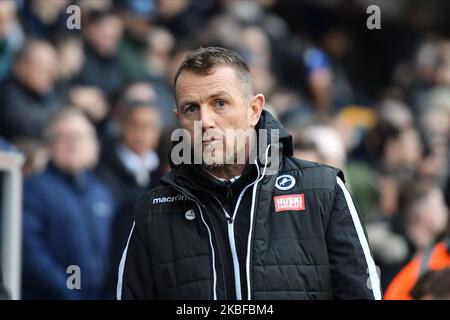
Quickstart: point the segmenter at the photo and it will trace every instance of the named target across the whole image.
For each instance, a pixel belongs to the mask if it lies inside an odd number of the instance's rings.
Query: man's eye
[[[190,105],[185,108],[185,113],[192,113],[196,111],[197,109],[197,105]]]
[[[217,100],[216,102],[216,106],[222,108],[224,107],[226,103],[225,102],[224,100]]]

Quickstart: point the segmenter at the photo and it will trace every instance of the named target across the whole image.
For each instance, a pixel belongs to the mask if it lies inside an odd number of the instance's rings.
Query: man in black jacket
[[[178,147],[184,140],[172,148],[173,170],[162,178],[160,186],[141,198],[136,207],[135,222],[120,264],[117,294],[120,299],[381,299],[379,281],[359,214],[344,183],[343,172],[333,168],[293,158],[292,138],[271,114],[262,110],[265,102],[262,94],[254,94],[247,64],[235,52],[221,48],[209,47],[198,49],[186,57],[175,76],[176,114],[192,141],[194,151],[190,153]],[[233,132],[257,132],[256,137],[246,139],[244,135]],[[179,161],[179,150],[183,151],[183,161]],[[244,143],[234,142],[244,137]]]
[[[0,84],[0,134],[6,139],[10,141],[23,137],[30,138],[41,139],[43,134],[45,124],[50,114],[61,108],[62,102],[55,88],[55,84],[56,66],[55,62],[57,58],[56,52],[50,44],[42,40],[30,40],[24,46],[16,55],[13,70],[13,75]]]

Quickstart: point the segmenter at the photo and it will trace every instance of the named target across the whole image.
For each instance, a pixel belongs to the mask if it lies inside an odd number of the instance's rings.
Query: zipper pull
[[[233,220],[233,218],[228,216],[229,217],[226,217],[227,222],[230,224],[232,224]]]

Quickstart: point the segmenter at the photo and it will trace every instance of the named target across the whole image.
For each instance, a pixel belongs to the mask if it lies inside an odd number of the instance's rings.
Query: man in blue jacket
[[[50,164],[45,171],[28,179],[25,183],[24,190],[23,245],[23,287],[22,298],[29,299],[97,299],[105,297],[104,288],[107,277],[110,240],[111,236],[111,223],[113,216],[113,201],[110,191],[90,170],[97,161],[97,142],[94,129],[85,117],[75,109],[66,109],[57,113],[50,121],[45,134],[49,146]]]

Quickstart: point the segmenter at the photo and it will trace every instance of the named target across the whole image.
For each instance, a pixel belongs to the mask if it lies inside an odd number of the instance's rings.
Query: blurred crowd
[[[448,210],[450,199],[449,160],[450,116],[450,25],[446,16],[450,6],[447,1],[428,1],[302,0],[296,1],[261,0],[0,0],[0,149],[25,154],[24,177],[22,298],[88,299],[113,298],[117,269],[133,220],[133,205],[139,197],[158,183],[158,178],[169,170],[170,133],[177,125],[172,87],[173,77],[180,62],[190,51],[201,46],[224,46],[237,51],[249,63],[256,91],[265,95],[268,109],[293,133],[296,157],[340,167],[360,207],[384,290],[409,261],[450,237]],[[439,281],[439,271],[426,271],[412,294],[411,298],[450,297],[448,281]],[[366,26],[366,7],[377,3],[381,9],[381,30],[369,30]],[[81,270],[81,290],[67,290],[66,267],[77,264]],[[73,4],[79,6],[81,15],[80,29],[68,29],[66,8]],[[429,293],[438,285],[438,293]]]

